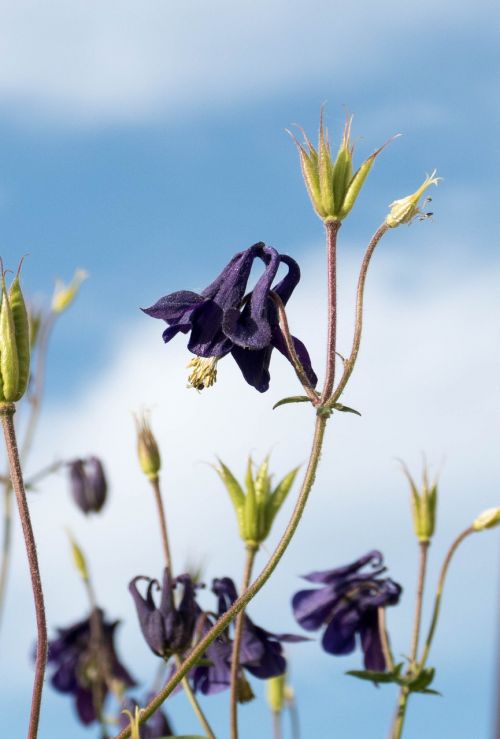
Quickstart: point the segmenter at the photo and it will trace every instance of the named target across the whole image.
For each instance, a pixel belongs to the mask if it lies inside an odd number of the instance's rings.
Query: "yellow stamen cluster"
[[[188,379],[189,386],[194,388],[199,391],[214,385],[217,379],[217,369],[218,357],[212,357],[206,358],[196,356],[188,363],[187,368],[192,368],[192,371],[189,376]]]
[[[413,194],[401,199],[397,200],[390,204],[390,212],[386,219],[386,223],[390,228],[394,228],[405,223],[408,224],[417,216],[427,217],[427,214],[422,212],[419,205],[419,201],[426,189],[431,185],[438,185],[442,178],[436,176],[436,170],[434,170],[431,175],[427,175],[423,183]]]

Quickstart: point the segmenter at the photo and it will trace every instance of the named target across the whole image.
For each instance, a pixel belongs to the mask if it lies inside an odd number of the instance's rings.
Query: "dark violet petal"
[[[162,656],[167,645],[167,637],[165,631],[164,617],[155,606],[151,594],[151,590],[156,581],[149,580],[146,599],[139,592],[136,585],[137,580],[146,578],[138,577],[131,581],[129,585],[129,590],[133,598],[135,604],[142,633],[147,643],[153,652],[160,656]]]
[[[237,589],[233,580],[227,576],[222,578],[215,578],[212,583],[212,591],[218,598],[218,611],[220,615],[226,611],[238,597]]]
[[[286,670],[286,661],[282,653],[281,645],[277,642],[268,641],[263,656],[257,664],[245,664],[245,667],[251,674],[260,679],[268,679],[283,674]]]
[[[196,293],[189,291],[178,291],[160,298],[152,307],[140,309],[149,316],[163,320],[170,324],[172,323],[176,324],[180,321],[199,304],[203,302],[204,298]]]
[[[51,683],[54,688],[60,692],[65,693],[74,691],[77,685],[76,672],[78,658],[76,654],[72,659],[64,661],[52,676]]]
[[[355,648],[355,634],[359,627],[360,621],[360,617],[354,606],[351,605],[336,614],[329,623],[323,635],[322,641],[322,645],[326,652],[336,655],[343,655],[351,653]]]
[[[164,343],[167,343],[173,338],[180,332],[186,334],[191,330],[191,322],[183,324],[179,324],[172,326],[167,327],[163,332],[162,336]]]
[[[106,499],[107,491],[107,483],[102,463],[97,457],[93,456],[87,460],[86,464],[89,494],[91,498],[91,510],[95,512],[100,511],[103,506]]]
[[[378,620],[378,610],[372,610],[365,615],[361,622],[360,627],[361,644],[364,655],[364,665],[367,670],[381,671],[385,671],[386,665],[381,643]]]
[[[300,340],[293,336],[292,337],[295,351],[310,382],[313,387],[317,386],[318,379],[312,367],[310,357],[306,347]],[[272,336],[272,342],[274,347],[290,361],[291,361],[284,337],[280,328],[277,325],[273,327]]]
[[[296,593],[292,599],[292,607],[295,619],[305,630],[317,630],[328,620],[329,616],[336,604],[337,600],[336,594],[329,588],[323,588],[315,590],[303,590]]]
[[[92,694],[89,690],[79,687],[76,692],[76,707],[79,718],[84,725],[88,725],[96,720],[96,716]]]
[[[244,666],[254,663],[258,663],[264,656],[266,645],[265,639],[262,638],[252,624],[247,622],[244,627],[241,640],[240,653],[240,663]]]
[[[267,392],[270,380],[269,365],[272,350],[272,346],[261,350],[255,350],[243,349],[237,346],[234,346],[231,353],[241,371],[246,382],[260,392]]]
[[[300,635],[290,634],[284,633],[286,634],[271,634],[275,639],[281,642],[290,643],[298,643],[307,641],[311,641],[311,639]]]
[[[318,583],[331,584],[343,579],[347,576],[357,572],[364,566],[369,563],[375,568],[379,567],[383,561],[383,557],[380,551],[376,550],[372,550],[352,563],[338,568],[329,570],[314,572],[302,577],[309,582]],[[374,577],[377,573],[371,572],[369,577]]]
[[[288,273],[273,289],[279,296],[284,304],[286,304],[298,283],[300,279],[300,269],[298,263],[290,257],[286,255],[280,255],[280,261],[288,266]]]
[[[258,257],[262,257],[264,248],[264,244],[260,242],[250,247],[244,251],[236,255],[223,270],[216,280],[202,292],[202,297],[213,300],[225,311],[231,308],[239,307],[246,291],[246,288],[254,260]]]
[[[223,313],[221,307],[214,301],[207,300],[194,311],[192,315],[192,326],[191,335],[188,344],[188,349],[197,356],[206,357],[221,357],[228,353],[232,347],[232,343],[223,333],[221,329]]]

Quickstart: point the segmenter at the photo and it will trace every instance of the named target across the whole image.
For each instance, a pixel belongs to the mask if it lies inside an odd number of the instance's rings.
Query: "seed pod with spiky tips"
[[[342,221],[352,209],[376,158],[392,139],[387,142],[366,159],[360,167],[353,173],[353,154],[354,148],[351,144],[351,133],[352,117],[347,118],[341,143],[335,160],[332,158],[328,133],[323,120],[323,110],[321,110],[318,149],[316,150],[303,130],[304,144],[300,143],[293,133],[289,132],[298,149],[304,181],[313,206],[317,214],[324,222],[333,221]]]
[[[8,291],[3,266],[0,259],[1,278],[0,335],[0,402],[15,402],[21,399],[25,392],[28,384],[30,360],[30,336],[28,316],[19,278],[22,262],[20,263],[18,271]]]
[[[410,486],[412,506],[412,515],[415,534],[420,542],[425,543],[430,542],[434,533],[436,520],[438,490],[437,481],[430,484],[427,469],[424,468],[422,479],[422,485],[420,491],[418,489],[406,466],[403,464],[403,470]]]
[[[272,477],[269,473],[269,459],[267,456],[254,474],[252,458],[248,459],[244,488],[239,483],[229,468],[219,459],[219,466],[214,467],[219,475],[227,490],[236,513],[241,537],[247,546],[257,548],[266,539],[269,534],[275,517],[285,500],[298,472],[298,467],[291,470],[273,489],[272,482]]]

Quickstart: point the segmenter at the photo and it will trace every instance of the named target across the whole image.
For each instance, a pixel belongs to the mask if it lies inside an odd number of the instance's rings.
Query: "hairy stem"
[[[216,739],[216,737],[212,730],[210,725],[199,704],[186,676],[184,676],[181,681],[182,686],[194,712],[207,735],[208,739]],[[176,656],[176,662],[179,668],[182,663],[180,656]]]
[[[197,663],[208,647],[214,640],[263,587],[274,571],[286,550],[297,528],[314,482],[321,453],[327,419],[323,416],[318,415],[316,419],[314,436],[309,460],[299,496],[290,520],[282,537],[271,557],[256,580],[247,589],[217,621],[207,634],[192,648],[177,671],[163,688],[142,711],[140,719],[141,724],[147,720],[161,705],[182,679]],[[131,735],[130,728],[125,728],[117,735],[115,739],[125,739]]]
[[[383,236],[388,231],[388,226],[384,223],[378,229],[373,236],[367,247],[361,266],[358,280],[356,304],[354,337],[350,355],[344,363],[344,369],[340,380],[335,390],[327,402],[327,406],[331,408],[337,402],[346,386],[354,368],[360,347],[363,324],[363,311],[365,286],[368,269],[375,249]]]
[[[38,728],[41,701],[48,646],[43,594],[35,541],[23,482],[13,418],[15,407],[13,403],[2,403],[0,407],[0,411],[2,422],[13,490],[15,494],[21,522],[26,548],[32,584],[36,615],[37,631],[37,638],[35,672],[28,735],[28,739],[36,739]]]
[[[414,664],[416,660],[420,633],[423,599],[428,553],[430,541],[421,541],[419,544],[420,557],[419,558],[419,568],[414,622],[410,654],[410,665]]]
[[[157,511],[160,528],[165,564],[172,574],[172,560],[170,550],[168,532],[167,528],[165,511],[162,498],[160,486],[159,477],[157,476],[151,480],[151,485],[153,490]]]
[[[237,716],[238,706],[238,687],[239,659],[241,642],[243,631],[245,610],[243,608],[238,615],[235,624],[234,638],[231,659],[230,692],[230,723],[231,739],[238,739],[238,720]],[[247,545],[245,565],[240,590],[240,594],[245,593],[250,583],[255,558],[257,551],[257,547],[253,545]]]
[[[393,723],[391,730],[390,739],[398,739],[402,736],[409,694],[408,689],[403,687],[400,692],[398,703]]]
[[[50,314],[44,329],[41,333],[34,383],[34,391],[30,403],[30,413],[27,424],[23,443],[21,449],[21,458],[24,465],[30,451],[39,416],[44,386],[46,356],[49,338],[54,321],[54,315]],[[12,486],[10,478],[7,474],[3,481],[3,497],[4,503],[2,557],[0,565],[0,627],[4,610],[5,598],[8,574],[10,566],[10,554],[12,547]]]
[[[318,395],[312,386],[301,362],[297,354],[291,333],[289,327],[285,306],[279,295],[271,290],[270,296],[275,304],[277,309],[281,329],[283,334],[290,359],[294,367],[297,376],[303,387],[304,391],[314,405],[317,405],[319,401]]]
[[[321,400],[322,406],[329,399],[333,389],[335,377],[336,347],[337,323],[337,286],[336,253],[337,237],[338,231],[341,225],[341,221],[329,221],[325,223],[327,248],[327,276],[328,298],[328,323],[326,367],[325,380]]]

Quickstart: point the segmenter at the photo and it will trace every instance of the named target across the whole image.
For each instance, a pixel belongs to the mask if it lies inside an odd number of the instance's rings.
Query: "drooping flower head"
[[[283,654],[282,642],[297,642],[304,641],[304,637],[288,634],[274,634],[258,626],[245,614],[239,659],[240,666],[259,679],[266,679],[282,674],[286,671],[286,660]],[[206,656],[208,664],[204,664],[195,668],[192,673],[194,688],[205,694],[212,694],[227,688],[230,684],[232,641],[227,631],[207,649]],[[225,613],[238,597],[234,582],[228,577],[214,579],[212,589],[218,600],[218,615]]]
[[[148,645],[154,653],[166,659],[175,654],[182,654],[190,646],[197,618],[201,611],[195,599],[195,587],[190,575],[185,574],[172,579],[169,570],[165,568],[162,582],[160,602],[157,606],[153,594],[154,589],[160,590],[160,586],[157,580],[142,576],[135,577],[129,584],[129,590],[133,598],[136,608],[142,633]],[[139,580],[144,580],[148,583],[145,596],[141,595],[136,584]],[[183,589],[182,596],[177,606],[174,599],[174,591],[180,585]]]
[[[122,688],[135,686],[135,681],[119,660],[114,647],[115,630],[119,622],[109,622],[105,620],[103,612],[96,608],[89,617],[66,628],[57,629],[58,636],[49,642],[48,657],[48,664],[53,667],[51,685],[60,692],[72,694],[75,700],[75,705],[80,721],[86,725],[98,720],[104,702],[113,682],[121,683]]]
[[[187,347],[195,356],[190,365],[193,369],[190,382],[198,389],[209,386],[215,382],[218,360],[231,353],[247,382],[262,393],[269,388],[269,365],[272,351],[275,347],[289,359],[285,341],[279,326],[278,315],[271,293],[276,293],[285,305],[300,280],[300,270],[298,264],[286,255],[281,255],[273,248],[259,242],[234,256],[215,280],[199,294],[191,291],[180,291],[164,296],[152,306],[142,310],[152,317],[164,320],[168,325],[162,336],[166,343],[179,333],[190,334]],[[312,369],[308,353],[302,342],[294,338],[296,352],[312,384],[316,385],[317,379]],[[247,285],[255,259],[264,262],[264,271],[251,292],[246,296]],[[280,264],[286,265],[289,271],[278,284],[272,286]]]
[[[97,457],[93,456],[86,459],[78,459],[68,464],[69,470],[71,491],[76,504],[85,514],[92,512],[99,512],[105,503],[107,492],[107,483],[102,463]]]
[[[140,725],[140,735],[141,739],[163,739],[174,734],[174,731],[166,715],[162,709],[158,709],[147,721]],[[129,697],[123,702],[119,720],[119,729],[129,728],[130,723],[129,715],[134,716],[136,709],[141,705],[133,698]],[[153,693],[146,695],[143,705],[146,705],[154,697]]]
[[[391,579],[379,577],[386,569],[383,565],[383,555],[378,551],[371,551],[351,564],[336,569],[312,573],[303,578],[311,582],[324,586],[315,590],[308,589],[297,592],[292,599],[292,606],[295,618],[304,629],[314,631],[326,626],[322,640],[322,645],[326,652],[336,655],[344,655],[352,653],[355,649],[358,635],[364,655],[364,663],[367,670],[384,671],[386,666],[380,639],[378,608],[398,604],[402,587]],[[360,572],[368,564],[373,568],[367,572]]]

